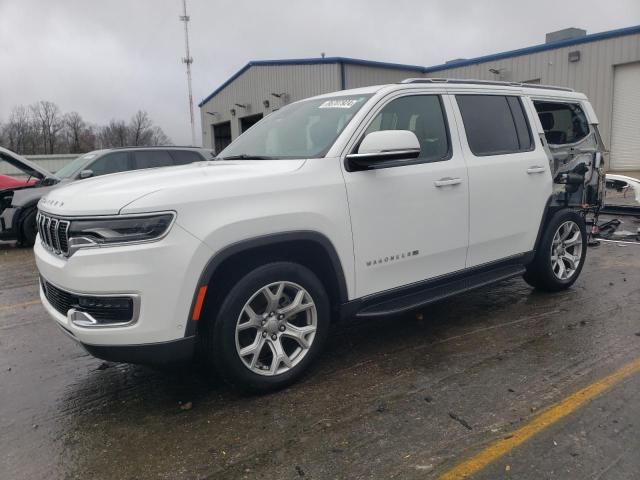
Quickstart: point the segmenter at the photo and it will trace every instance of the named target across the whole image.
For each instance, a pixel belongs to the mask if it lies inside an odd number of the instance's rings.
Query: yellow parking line
[[[37,304],[41,303],[40,302],[40,300],[32,300],[34,301],[30,301],[11,305],[0,305],[0,311],[4,310],[22,308],[20,307],[25,307]]]
[[[546,428],[573,412],[590,400],[624,379],[640,371],[640,357],[611,374],[580,390],[558,403],[552,406],[534,418],[530,422],[514,432],[506,438],[497,441],[475,455],[459,464],[439,477],[439,480],[455,480],[464,479],[480,471],[493,462]]]

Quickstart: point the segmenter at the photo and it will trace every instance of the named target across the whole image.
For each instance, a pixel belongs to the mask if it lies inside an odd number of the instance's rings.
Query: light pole
[[[186,68],[188,85],[188,95],[190,119],[192,143],[191,141],[192,146],[196,146],[195,133],[195,129],[192,92],[191,65],[193,63],[193,59],[190,55],[189,46],[189,40],[188,23],[191,18],[187,15],[186,0],[182,0],[183,6],[183,15],[179,16],[180,20],[184,22],[185,40],[185,48],[186,56],[182,58],[182,62],[186,64]]]

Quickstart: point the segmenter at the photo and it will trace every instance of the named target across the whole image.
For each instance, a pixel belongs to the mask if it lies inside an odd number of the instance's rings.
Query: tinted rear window
[[[514,96],[486,95],[457,95],[456,99],[461,112],[469,146],[474,155],[481,156],[513,153],[530,150],[532,146],[532,142],[530,130],[522,104],[519,98]]]
[[[182,165],[197,162],[205,160],[201,155],[196,152],[192,151],[178,150],[170,150],[169,153],[173,157],[175,165]]]
[[[98,176],[112,173],[116,173],[126,171],[130,169],[128,154],[127,152],[113,152],[105,155],[99,158],[89,165],[87,168],[93,172],[93,176]]]
[[[152,150],[150,151],[134,151],[134,168],[136,169],[157,168],[155,167],[174,166],[174,161],[166,150]]]

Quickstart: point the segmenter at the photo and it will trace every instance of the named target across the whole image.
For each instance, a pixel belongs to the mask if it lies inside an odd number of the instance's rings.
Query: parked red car
[[[8,188],[13,188],[17,187],[30,186],[36,183],[37,179],[23,180],[17,179],[10,176],[4,175],[0,175],[0,190]]]

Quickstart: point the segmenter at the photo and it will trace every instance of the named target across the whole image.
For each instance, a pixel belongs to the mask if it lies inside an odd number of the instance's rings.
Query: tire
[[[200,334],[205,336],[202,340],[201,354],[207,369],[215,368],[220,376],[235,387],[252,392],[264,392],[283,388],[298,379],[316,358],[322,349],[328,333],[331,313],[329,298],[322,283],[314,273],[304,266],[288,262],[275,262],[258,267],[248,273],[233,286],[220,305],[214,318],[205,319],[207,323]]]
[[[36,220],[37,212],[35,208],[30,208],[25,214],[21,223],[19,240],[21,245],[26,247],[30,247],[34,245],[37,233]]]
[[[574,211],[568,210],[561,210],[554,214],[545,228],[544,232],[539,244],[533,261],[527,267],[524,277],[525,281],[535,288],[543,291],[554,292],[567,289],[576,281],[581,272],[585,261],[587,248],[587,236],[584,218]]]

